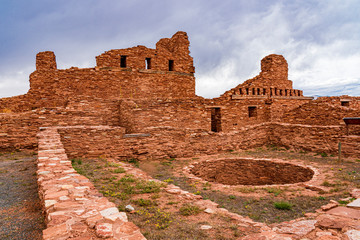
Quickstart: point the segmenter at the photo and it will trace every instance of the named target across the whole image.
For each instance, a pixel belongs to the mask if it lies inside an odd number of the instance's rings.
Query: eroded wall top
[[[251,96],[252,97],[303,97],[302,91],[300,90],[293,89],[292,82],[291,80],[288,80],[288,65],[286,59],[281,55],[272,54],[265,57],[261,60],[261,71],[258,75],[253,78],[248,80],[223,94],[222,97],[238,98]]]
[[[196,71],[193,65],[193,59],[190,55],[189,46],[190,45],[187,34],[184,32],[178,32],[170,38],[164,38],[158,41],[156,45],[156,49],[151,49],[144,46],[140,46],[124,49],[110,50],[96,57],[97,67],[100,68],[117,68],[142,69],[164,71],[172,71],[192,74]]]

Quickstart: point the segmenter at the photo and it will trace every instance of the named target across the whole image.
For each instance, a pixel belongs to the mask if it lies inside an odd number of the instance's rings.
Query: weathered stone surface
[[[341,240],[341,238],[334,236],[321,236],[315,239],[316,240]]]
[[[278,227],[274,228],[273,230],[279,233],[295,234],[296,235],[303,236],[307,234],[315,229],[315,223],[318,221],[314,220],[302,220],[304,221],[300,221],[290,224],[282,224]]]
[[[328,211],[327,213],[334,215],[346,217],[356,219],[360,219],[360,210],[353,209],[351,208],[343,207],[339,206],[341,207],[334,208]]]
[[[212,228],[212,226],[208,225],[202,225],[201,224],[200,229],[205,230],[213,229]]]
[[[360,238],[360,231],[358,230],[348,230],[350,231],[346,231],[345,234],[347,237],[348,235],[349,240],[359,240]]]
[[[353,189],[351,192],[351,196],[355,198],[360,198],[360,189]]]
[[[70,232],[69,234],[66,224],[63,224],[54,226],[50,227],[46,228],[48,229],[43,230],[43,238],[49,240],[62,240],[66,239],[70,236]]]
[[[330,202],[332,203],[329,203],[325,205],[321,206],[321,208],[323,211],[327,211],[338,206],[340,204],[336,203]]]
[[[113,225],[108,223],[97,223],[95,227],[96,231],[96,235],[101,238],[108,238],[113,236]]]
[[[359,209],[360,211],[360,198],[359,198],[355,200],[354,201],[348,204],[347,203],[347,207],[356,208],[354,209]]]
[[[318,222],[314,225],[325,229],[336,229],[340,230],[349,225],[350,224],[348,219],[331,215],[323,215],[317,218]]]

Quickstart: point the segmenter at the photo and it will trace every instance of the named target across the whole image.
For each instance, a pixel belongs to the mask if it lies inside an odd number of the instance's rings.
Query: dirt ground
[[[14,152],[12,153],[0,153],[0,235],[0,239],[5,240],[33,240],[42,239],[42,231],[45,227],[44,221],[37,189],[36,174],[36,156],[31,153],[19,152]]]
[[[254,224],[239,224],[238,217],[229,217],[225,209],[233,213],[239,214],[242,222],[247,219],[273,226],[279,223],[301,218],[333,200],[339,201],[339,204],[346,204],[351,189],[360,187],[360,159],[344,159],[343,163],[338,163],[336,157],[318,153],[294,152],[289,150],[268,147],[238,152],[232,152],[210,156],[199,156],[181,159],[166,159],[151,161],[138,161],[130,158],[126,163],[113,159],[73,159],[73,166],[80,173],[86,176],[93,182],[97,189],[117,205],[120,211],[125,211],[126,205],[132,205],[135,209],[129,216],[129,220],[139,226],[146,239],[237,239],[260,231],[259,227]],[[304,178],[305,183],[252,186],[248,185],[225,185],[197,178],[190,174],[189,169],[199,163],[223,159],[240,158],[268,158],[308,167],[314,172],[314,177],[309,181],[309,177]],[[214,213],[206,212],[208,200],[212,201],[221,210]],[[150,184],[143,181],[151,178],[158,180]],[[199,200],[192,196],[201,196],[203,200]],[[296,171],[289,171],[295,176]],[[191,193],[191,198],[184,191]]]

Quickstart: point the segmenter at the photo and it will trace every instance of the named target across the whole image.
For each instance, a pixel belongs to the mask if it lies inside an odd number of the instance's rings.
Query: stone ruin
[[[57,212],[63,209],[57,193],[72,185],[80,192],[94,187],[79,176],[76,185],[67,183],[58,189],[53,186],[69,178],[67,174],[74,174],[68,159],[79,157],[110,157],[121,160],[131,158],[140,159],[187,157],[202,154],[211,154],[224,151],[246,149],[272,144],[298,150],[302,150],[334,153],[338,152],[338,143],[342,142],[342,153],[350,157],[360,154],[360,130],[356,125],[348,129],[343,122],[343,117],[359,117],[360,97],[345,96],[312,98],[303,96],[303,92],[292,88],[292,81],[288,79],[288,64],[283,56],[272,54],[261,59],[261,74],[227,91],[218,98],[208,99],[196,95],[193,59],[190,55],[188,35],[184,32],[178,32],[170,38],[164,38],[157,42],[155,50],[142,46],[108,51],[96,57],[96,66],[92,68],[81,68],[57,69],[55,53],[48,51],[38,53],[36,57],[36,69],[30,76],[30,88],[27,94],[0,99],[0,151],[7,151],[28,149],[39,150],[38,177],[40,196],[43,200],[46,209],[48,229],[44,231],[44,236],[51,236],[50,231]],[[105,200],[95,200],[94,203],[102,202],[103,208],[97,210],[104,213],[99,217],[126,222],[123,216],[114,210],[112,205]],[[98,229],[100,235],[107,230],[119,229],[119,223],[96,225],[89,213],[90,225]],[[137,228],[130,224],[134,231],[128,234],[142,238]],[[51,229],[60,233],[66,230]],[[77,201],[72,195],[71,201]]]

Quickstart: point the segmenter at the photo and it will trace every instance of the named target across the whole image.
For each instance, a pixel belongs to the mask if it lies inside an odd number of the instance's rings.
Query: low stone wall
[[[134,158],[142,160],[154,158],[166,158],[189,157],[201,154],[214,154],[223,151],[231,151],[241,149],[245,149],[262,146],[268,142],[268,128],[269,124],[259,124],[228,133],[220,133],[170,128],[151,128],[144,134],[123,134],[125,129],[118,127],[111,127],[103,126],[101,127],[75,126],[71,128],[59,128],[59,132],[63,143],[69,158],[84,157],[111,157],[119,159]]]
[[[272,123],[270,129],[269,139],[270,143],[291,148],[298,150],[304,150],[314,152],[336,154],[338,153],[338,145],[341,141],[342,150],[342,154],[346,156],[360,156],[360,135],[351,135],[347,136],[345,126],[341,125],[327,126],[301,125],[301,124]]]
[[[76,173],[67,157],[56,128],[44,128],[39,133],[38,171],[37,171],[39,191],[39,195],[44,204],[47,228],[43,232],[43,239],[48,240],[73,239],[101,239],[105,238],[118,239],[132,239],[136,240],[145,239],[137,226],[132,223],[127,221],[127,217],[125,213],[119,212],[114,203],[110,202],[97,191],[93,185],[87,178]]]
[[[360,152],[360,136],[356,135],[347,136],[345,126],[315,126],[295,124],[277,123],[266,123],[251,126],[244,127],[237,131],[216,133],[199,130],[168,128],[164,127],[154,128],[148,128],[146,133],[138,134],[125,134],[125,129],[120,127],[100,126],[85,126],[59,127],[59,132],[63,143],[69,158],[86,157],[112,157],[120,160],[124,159],[135,158],[140,160],[169,158],[188,157],[204,154],[213,154],[221,152],[248,149],[271,144],[288,147],[298,150],[303,150],[315,152],[325,152],[331,154],[338,154],[338,143],[342,142],[342,153],[345,156],[359,156]]]

